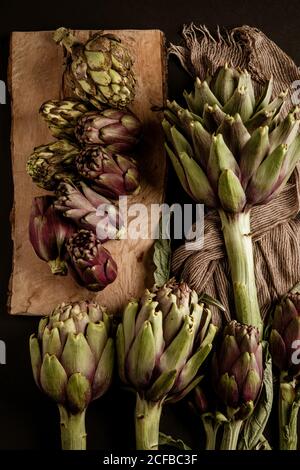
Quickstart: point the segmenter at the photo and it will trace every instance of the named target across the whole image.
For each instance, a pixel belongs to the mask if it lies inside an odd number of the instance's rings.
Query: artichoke
[[[94,191],[81,181],[80,185],[82,192],[74,186],[68,183],[62,182],[57,189],[57,198],[54,204],[57,211],[61,212],[66,217],[75,222],[77,226],[85,229],[94,231],[98,239],[103,243],[110,239],[117,239],[122,237],[124,232],[123,221],[117,206],[107,199]]]
[[[99,147],[97,148],[89,148],[82,150],[76,159],[78,173],[84,178],[92,182],[94,188],[99,190],[103,194],[109,197],[116,198],[122,195],[136,194],[140,189],[139,182],[140,178],[136,163],[132,158],[118,154],[114,154],[107,152]]]
[[[74,302],[72,303],[63,303],[53,310],[50,316],[40,320],[38,334],[30,336],[30,349],[31,361],[34,379],[39,388],[58,404],[61,421],[61,432],[62,448],[66,450],[82,450],[86,449],[85,412],[90,402],[102,396],[108,389],[112,379],[114,356],[114,343],[110,335],[110,319],[105,309],[94,302]]]
[[[279,441],[281,450],[296,450],[298,438],[297,431],[297,419],[300,403],[300,292],[286,294],[276,306],[272,322],[272,327],[269,342],[273,363],[280,373],[279,382],[279,389],[278,393],[279,397]]]
[[[53,136],[59,138],[74,140],[74,132],[78,119],[85,113],[89,111],[88,107],[82,102],[71,98],[67,100],[49,100],[41,105],[39,112],[46,122]]]
[[[243,422],[251,416],[258,399],[263,382],[263,355],[262,346],[258,329],[254,327],[240,324],[235,321],[231,321],[224,329],[222,341],[220,346],[213,356],[212,363],[212,369],[213,385],[221,407],[215,415],[215,433],[221,423],[224,425],[221,447],[222,450],[236,450],[239,435]],[[207,426],[210,421],[206,421]],[[205,426],[205,420],[203,422]]]
[[[66,246],[70,270],[75,280],[81,285],[91,291],[100,291],[115,280],[117,276],[117,266],[108,250],[105,249],[100,241],[93,232],[87,230],[81,229],[68,239]]]
[[[130,152],[139,142],[141,131],[141,124],[137,117],[129,111],[113,109],[107,109],[103,111],[94,111],[84,114],[78,121],[75,131],[76,139],[84,146],[100,146],[110,152]]]
[[[254,327],[239,324],[235,321],[231,321],[224,329],[222,343],[218,351],[213,355],[212,365],[213,381],[215,390],[222,404],[226,409],[226,414],[228,418],[243,419],[251,414],[254,408],[254,405],[262,385],[263,377],[263,363],[262,346],[259,340],[259,331]]]
[[[279,193],[291,175],[300,157],[300,144],[298,109],[293,110],[283,121],[279,116],[287,93],[282,93],[272,101],[272,79],[267,83],[260,97],[255,96],[252,81],[248,72],[225,66],[219,68],[215,74],[202,82],[197,77],[193,92],[184,94],[188,109],[184,109],[175,102],[168,102],[163,123],[166,139],[166,148],[182,186],[193,199],[219,211],[231,273],[234,292],[236,318],[239,322],[256,326],[262,331],[262,325],[255,282],[252,243],[251,244],[250,210],[253,205],[267,203]]]
[[[47,190],[55,190],[61,181],[77,181],[78,177],[76,173],[75,159],[80,150],[75,144],[72,144],[66,140],[62,139],[48,144],[36,147],[27,162],[26,168],[29,175],[37,186]]]
[[[211,350],[214,337],[217,329],[211,322],[211,312],[199,300],[197,294],[184,283],[177,283],[173,279],[160,288],[155,288],[150,291],[146,290],[140,301],[132,300],[125,309],[122,322],[117,329],[117,347],[119,367],[119,374],[122,381],[133,388],[137,392],[136,413],[136,443],[138,449],[157,449],[160,416],[163,403],[179,401],[202,379],[197,376],[199,368]]]
[[[55,42],[64,46],[68,54],[66,72],[68,83],[72,85],[74,94],[80,98],[90,102],[97,108],[102,109],[103,105],[107,105],[112,107],[121,108],[130,104],[134,98],[135,90],[135,77],[132,68],[133,62],[127,49],[123,45],[117,36],[110,34],[95,33],[85,44],[78,42],[66,28],[59,28],[53,35]]]
[[[280,371],[288,375],[290,379],[298,379],[300,375],[300,359],[297,360],[297,349],[299,349],[300,343],[300,293],[292,293],[285,296],[277,306],[276,306],[272,323],[272,328],[270,336],[270,350],[274,364],[278,369]]]
[[[41,196],[33,199],[29,222],[29,238],[36,255],[41,259],[47,262],[53,274],[63,275],[67,275],[67,264],[65,260],[65,243],[74,231],[74,226],[57,213],[53,206],[54,198],[50,196]]]

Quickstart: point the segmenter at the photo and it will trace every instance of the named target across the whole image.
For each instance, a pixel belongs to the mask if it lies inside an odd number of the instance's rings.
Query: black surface
[[[164,31],[168,41],[178,42],[182,24],[192,21],[214,28],[217,24],[229,27],[247,24],[260,28],[299,64],[300,58],[299,30],[300,24],[300,3],[294,0],[288,2],[262,1],[230,1],[220,0],[172,1],[141,1],[122,0],[75,2],[54,1],[22,2],[2,0],[0,8],[0,79],[6,79],[9,33],[14,30],[47,30],[62,26],[80,29],[123,28],[157,28]],[[29,363],[28,344],[29,335],[37,328],[38,319],[11,317],[6,313],[7,289],[11,266],[11,248],[9,214],[12,202],[12,188],[9,145],[10,117],[9,105],[0,105],[0,239],[0,338],[7,343],[7,365],[0,365],[0,449],[31,449],[42,450],[59,448],[56,408],[37,389],[33,382]],[[88,414],[87,423],[89,434],[88,445],[90,449],[134,449],[132,425],[133,399],[116,387],[111,393],[91,406]],[[167,410],[163,422],[163,431],[171,433],[175,430],[178,437],[184,437],[194,446],[199,440],[196,420],[189,415],[183,404]],[[187,77],[172,60],[169,70],[169,95],[175,97],[189,82]],[[171,173],[169,199],[180,200],[181,195]],[[191,427],[196,432],[188,432]]]

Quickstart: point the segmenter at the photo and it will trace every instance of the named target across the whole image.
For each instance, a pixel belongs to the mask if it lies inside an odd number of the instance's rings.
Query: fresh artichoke
[[[75,302],[71,303],[63,303],[53,310],[50,316],[40,320],[38,334],[30,336],[30,349],[31,361],[34,379],[39,388],[58,404],[61,421],[61,432],[62,448],[66,450],[84,450],[86,446],[85,417],[86,409],[91,401],[101,397],[108,389],[112,379],[114,356],[114,343],[110,335],[110,319],[105,309],[94,302]]]
[[[59,28],[53,35],[55,42],[64,46],[68,54],[68,59],[65,74],[70,75],[67,79],[68,83],[73,85],[73,93],[83,100],[89,101],[97,108],[102,109],[103,104],[113,107],[120,108],[124,107],[130,104],[134,98],[135,90],[135,77],[132,69],[133,63],[128,50],[124,47],[119,38],[114,35],[99,33],[95,34],[84,44],[77,41],[67,28]]]
[[[72,220],[78,226],[85,229],[94,231],[98,239],[103,243],[110,239],[117,239],[122,237],[124,232],[123,221],[117,206],[107,199],[94,191],[81,181],[80,185],[82,192],[76,187],[68,183],[62,182],[59,186],[56,192],[57,198],[54,204],[57,211],[61,212],[64,216]]]
[[[254,405],[262,385],[263,377],[263,362],[262,347],[259,337],[259,331],[254,327],[239,324],[235,321],[232,321],[224,328],[222,344],[218,351],[214,353],[212,362],[213,384],[220,401],[225,408],[225,413],[228,419],[244,419],[250,415],[254,409]]]
[[[231,321],[224,329],[222,341],[220,346],[213,356],[211,368],[212,368],[213,385],[219,400],[219,404],[220,408],[215,415],[216,424],[217,428],[221,422],[224,426],[221,447],[222,450],[236,450],[238,439],[243,422],[250,417],[253,412],[255,406],[263,383],[263,355],[262,346],[258,329],[254,327],[240,324],[235,321]]]
[[[117,266],[111,255],[107,249],[105,249],[100,241],[92,231],[81,229],[68,239],[66,246],[68,255],[68,259],[70,270],[77,282],[88,290],[97,292],[102,290],[116,279],[117,275]]]
[[[78,173],[84,178],[93,183],[94,189],[98,189],[101,193],[109,197],[116,198],[122,195],[136,194],[140,189],[139,183],[140,178],[136,162],[131,158],[118,154],[114,154],[107,152],[99,147],[97,148],[88,148],[84,150],[77,156],[76,161]]]
[[[189,289],[185,283],[178,284],[173,279],[159,289],[155,288],[151,291],[146,290],[140,301],[132,300],[125,309],[122,322],[117,329],[117,347],[119,367],[119,374],[122,381],[136,390],[137,394],[136,413],[136,440],[138,449],[157,449],[158,441],[159,423],[162,406],[164,402],[177,401],[184,397],[201,379],[197,374],[201,365],[211,350],[214,337],[217,329],[211,322],[211,312],[198,299],[196,292]]]
[[[272,322],[272,327],[269,342],[273,363],[279,373],[279,405],[278,409],[279,413],[279,442],[281,450],[296,450],[298,438],[297,431],[297,419],[300,403],[300,291],[294,293],[290,293],[284,296],[280,302],[276,305]]]
[[[47,190],[55,190],[61,181],[77,181],[78,177],[76,172],[75,159],[79,153],[79,148],[75,145],[63,139],[47,144],[36,147],[27,162],[26,169],[33,182],[40,187]]]
[[[65,244],[67,240],[75,230],[72,224],[57,213],[53,206],[54,198],[50,196],[41,196],[33,199],[29,222],[29,238],[36,255],[41,259],[47,262],[53,274],[63,275],[67,275],[67,264],[65,260]]]
[[[107,109],[103,111],[94,111],[84,114],[78,121],[75,131],[76,139],[84,146],[100,146],[110,152],[122,152],[126,153],[131,151],[139,142],[141,131],[141,123],[135,115],[127,110]]]
[[[78,119],[85,113],[89,111],[89,108],[81,101],[69,98],[68,100],[50,100],[42,104],[39,112],[46,122],[53,136],[59,138],[74,140],[74,132]]]
[[[278,369],[280,371],[288,375],[290,379],[295,379],[300,377],[300,352],[297,359],[297,349],[299,352],[300,344],[300,293],[292,293],[285,296],[277,306],[276,306],[272,323],[272,328],[270,336],[270,350],[274,364]]]
[[[271,102],[272,88],[272,79],[268,82],[260,98],[255,98],[251,78],[247,71],[241,72],[227,66],[221,67],[209,83],[208,79],[202,82],[196,79],[194,92],[184,95],[189,109],[183,109],[174,101],[168,103],[163,124],[166,136],[166,148],[183,187],[193,199],[213,208],[221,208],[230,213],[240,212],[246,207],[267,202],[279,193],[291,175],[300,157],[299,121],[297,117],[298,108],[291,112],[282,122],[278,117],[287,93],[282,93]]]

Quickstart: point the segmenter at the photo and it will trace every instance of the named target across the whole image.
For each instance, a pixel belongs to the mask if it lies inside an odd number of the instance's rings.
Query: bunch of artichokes
[[[59,409],[61,433],[62,448],[66,450],[84,450],[86,446],[85,415],[87,407],[91,401],[100,398],[109,388],[112,378],[114,358],[114,345],[113,340],[110,336],[110,319],[105,309],[94,302],[75,302],[73,303],[63,303],[53,310],[50,316],[40,320],[38,334],[30,336],[30,351],[33,374],[37,386],[53,400],[57,403]]]
[[[123,223],[117,204],[110,202],[104,195],[116,199],[122,195],[128,195],[139,192],[140,186],[140,177],[136,162],[132,159],[132,152],[141,139],[141,121],[125,107],[130,104],[134,97],[135,80],[130,54],[117,37],[106,34],[95,34],[84,44],[79,43],[66,28],[59,28],[53,35],[54,40],[65,47],[68,53],[66,69],[64,77],[71,87],[71,97],[61,100],[47,100],[39,109],[40,114],[47,124],[51,133],[58,140],[35,148],[27,163],[27,171],[33,182],[41,188],[56,192],[56,201],[51,201],[51,211],[41,206],[42,214],[33,214],[30,220],[30,239],[35,251],[40,258],[50,263],[52,271],[59,274],[66,274],[67,268],[65,257],[80,284],[91,290],[101,290],[116,278],[117,268],[110,254],[101,244],[108,240],[121,238],[124,232]],[[66,253],[66,240],[70,237],[66,231],[62,240],[63,222],[60,215],[67,217],[65,228],[71,226],[75,232],[73,221],[79,230],[68,243],[68,253]],[[50,215],[53,220],[53,228],[49,228]],[[37,211],[38,202],[34,201],[34,206]],[[49,233],[49,239],[45,240],[45,233]],[[54,211],[60,212],[56,217]],[[89,270],[86,264],[88,260]]]

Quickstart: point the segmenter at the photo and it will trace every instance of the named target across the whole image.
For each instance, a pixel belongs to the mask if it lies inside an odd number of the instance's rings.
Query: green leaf
[[[159,239],[155,240],[154,249],[153,261],[156,267],[154,274],[154,280],[158,287],[160,287],[168,281],[170,277],[171,252],[171,244],[170,239],[163,239],[162,226],[162,221],[160,218],[159,227]]]
[[[174,447],[181,450],[193,450],[188,446],[180,439],[175,439],[171,436],[165,434],[161,432],[159,434],[159,446],[167,446]]]
[[[271,412],[273,400],[273,387],[272,364],[271,356],[268,350],[268,343],[263,342],[265,361],[263,385],[259,399],[252,414],[246,422],[244,426],[242,435],[239,442],[238,449],[241,450],[252,450],[256,448],[262,440],[265,441],[263,434]]]

